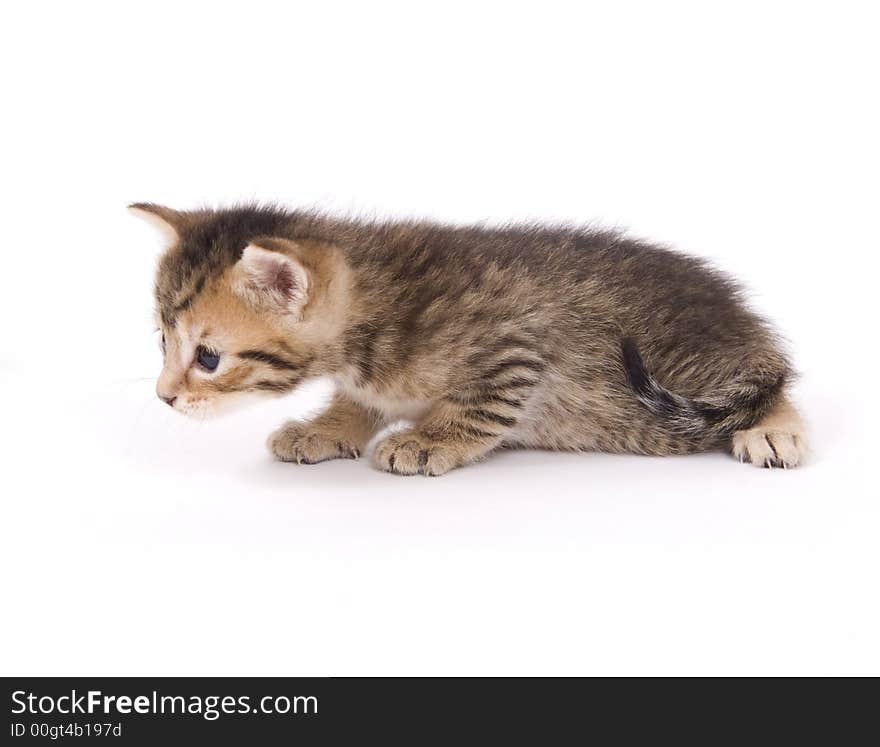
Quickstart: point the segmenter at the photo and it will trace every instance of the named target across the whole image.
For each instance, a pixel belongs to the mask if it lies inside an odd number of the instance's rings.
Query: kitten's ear
[[[278,312],[298,316],[308,297],[310,286],[310,274],[299,258],[299,247],[295,242],[278,238],[262,238],[254,240],[246,246],[234,269],[234,283],[237,291],[255,305],[270,308]]]
[[[169,244],[178,240],[181,234],[193,221],[192,214],[152,203],[134,203],[128,206],[129,212],[156,227]]]

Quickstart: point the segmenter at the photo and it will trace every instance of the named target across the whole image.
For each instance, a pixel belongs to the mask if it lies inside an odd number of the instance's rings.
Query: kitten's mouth
[[[248,392],[229,392],[218,398],[209,398],[199,397],[191,400],[184,396],[179,398],[172,409],[188,418],[200,420],[216,419],[246,407],[248,403],[259,401],[263,398],[258,393]]]
[[[205,399],[189,400],[184,397],[177,397],[172,407],[174,411],[186,417],[197,418],[205,418],[211,415],[213,410],[212,403]]]

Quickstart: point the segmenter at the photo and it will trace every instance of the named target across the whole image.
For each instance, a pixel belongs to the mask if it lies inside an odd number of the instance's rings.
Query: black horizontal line
[[[491,422],[508,427],[515,425],[516,419],[512,417],[506,416],[486,410],[478,409],[470,409],[465,412],[466,417],[485,422]]]
[[[299,365],[279,356],[265,351],[255,350],[246,350],[238,353],[238,357],[244,359],[264,363],[276,369],[293,371],[301,369]]]

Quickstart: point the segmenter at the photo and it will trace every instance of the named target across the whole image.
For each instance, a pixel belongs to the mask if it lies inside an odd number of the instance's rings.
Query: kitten
[[[795,467],[805,456],[804,426],[785,393],[792,368],[768,325],[744,306],[738,286],[699,260],[606,231],[530,226],[499,228],[451,227],[423,222],[368,223],[259,206],[185,212],[141,202],[130,207],[168,231],[172,243],[159,263],[154,293],[163,336],[164,364],[157,386],[158,397],[183,414],[206,414],[246,393],[283,395],[310,377],[331,376],[338,389],[328,409],[310,422],[289,422],[269,437],[269,448],[278,459],[299,463],[358,457],[378,430],[401,418],[413,425],[380,439],[372,455],[378,468],[394,473],[436,475],[475,461],[504,446],[666,455],[725,449],[753,465]]]

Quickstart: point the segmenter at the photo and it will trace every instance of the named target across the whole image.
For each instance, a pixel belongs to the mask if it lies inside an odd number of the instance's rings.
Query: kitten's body
[[[184,214],[153,206],[139,206],[173,225],[179,238],[163,259],[157,281],[157,299],[165,331],[187,327],[189,338],[247,298],[254,301],[224,326],[240,328],[223,341],[239,364],[217,376],[237,381],[228,391],[287,391],[308,376],[331,375],[339,390],[330,409],[311,424],[291,423],[272,436],[270,446],[278,458],[307,462],[357,454],[383,423],[406,417],[415,426],[380,440],[373,457],[380,467],[394,472],[436,474],[482,457],[501,445],[666,455],[727,448],[753,463],[793,466],[803,457],[802,426],[783,393],[791,371],[772,331],[742,304],[737,286],[696,259],[604,231],[536,227],[456,228],[426,223],[361,223],[260,207]],[[304,296],[282,311],[258,300],[272,290],[273,271],[248,270],[258,254],[263,262],[286,258],[305,270]],[[242,292],[240,277],[252,278],[257,271],[263,286]],[[195,381],[203,400],[210,395],[210,379]],[[241,370],[259,363],[264,370]]]

